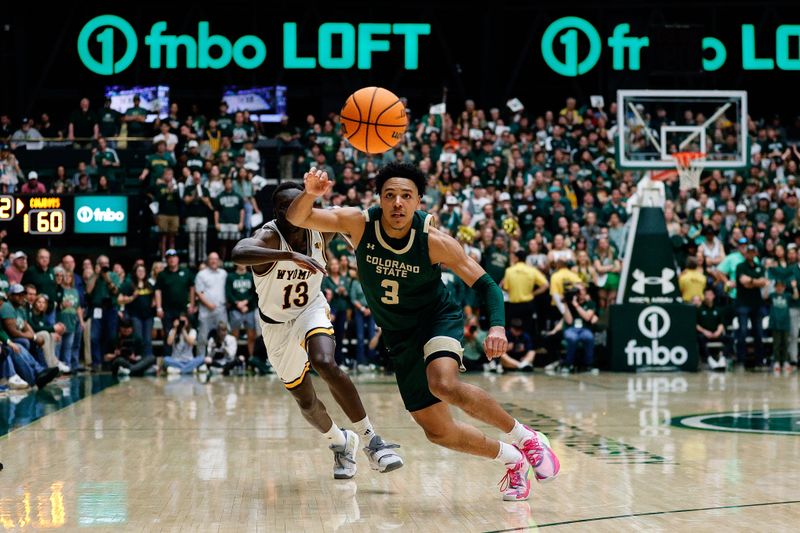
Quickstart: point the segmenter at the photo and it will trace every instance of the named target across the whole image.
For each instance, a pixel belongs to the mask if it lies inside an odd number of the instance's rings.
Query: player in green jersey
[[[515,420],[484,390],[459,380],[459,371],[463,370],[461,345],[464,321],[461,309],[452,300],[441,280],[441,264],[446,266],[481,296],[489,312],[491,328],[484,344],[486,355],[491,359],[503,354],[507,347],[502,292],[480,266],[466,255],[458,241],[432,226],[432,215],[417,210],[426,181],[424,174],[411,164],[391,163],[381,169],[376,176],[376,187],[380,194],[380,206],[364,211],[354,208],[328,210],[312,208],[316,199],[326,193],[332,183],[325,172],[314,168],[304,175],[305,192],[294,200],[286,215],[291,224],[324,232],[340,232],[348,235],[354,245],[364,292],[394,363],[397,381],[404,404],[431,442],[454,450],[494,459],[505,465],[507,471],[503,486],[504,500],[523,500],[529,497],[531,470],[538,480],[553,479],[561,467],[546,437]],[[453,419],[447,404],[459,407],[471,416],[504,432],[509,444],[488,437],[475,427]]]

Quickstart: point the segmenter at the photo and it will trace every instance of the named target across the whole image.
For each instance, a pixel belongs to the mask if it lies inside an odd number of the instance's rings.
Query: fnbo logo
[[[80,32],[77,43],[79,57],[85,66],[91,71],[101,75],[109,75],[121,72],[130,66],[136,55],[138,48],[138,40],[135,30],[126,20],[114,15],[101,15],[89,21]],[[115,62],[114,55],[115,28],[125,38],[125,52],[119,60]],[[90,49],[90,39],[96,33],[95,39],[100,45],[101,54],[99,60],[92,56]]]
[[[212,34],[208,21],[198,22],[197,38],[191,35],[166,35],[167,22],[160,21],[153,24],[144,39],[144,43],[149,49],[149,66],[154,69],[162,67],[162,49],[166,56],[164,63],[165,68],[172,69],[178,68],[179,51],[185,54],[185,62],[182,66],[188,69],[224,69],[232,61],[241,68],[254,69],[260,66],[264,61],[267,53],[266,46],[261,39],[253,35],[243,35],[234,42],[224,36]],[[90,20],[82,29],[78,38],[77,46],[80,59],[89,70],[101,75],[110,75],[119,73],[129,67],[135,58],[138,50],[138,37],[132,26],[124,19],[115,15],[101,15]],[[119,60],[115,59],[115,40],[118,33],[125,39],[124,52]],[[100,52],[100,59],[94,56],[89,46],[93,38],[99,44]]]
[[[558,19],[550,24],[543,34],[541,42],[541,50],[544,61],[553,71],[563,76],[574,77],[587,73],[596,65],[600,58],[603,45],[603,40],[595,27],[588,21],[579,17],[568,16]],[[649,38],[630,35],[631,26],[627,23],[621,23],[614,27],[612,35],[605,40],[612,53],[612,68],[619,71],[624,69],[639,70],[642,49],[649,46]],[[581,34],[588,42],[588,52],[581,58],[579,43]],[[559,53],[563,47],[563,54]]]

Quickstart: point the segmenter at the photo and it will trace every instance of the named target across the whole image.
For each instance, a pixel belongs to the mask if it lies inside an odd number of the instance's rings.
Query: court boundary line
[[[524,531],[539,528],[590,522],[647,516],[665,515],[692,512],[745,508],[767,506],[800,504],[800,500],[787,500],[789,501],[767,502],[711,507],[681,509],[664,511],[657,511],[598,517],[571,520],[541,524],[537,525],[488,531],[483,533],[505,533],[517,531]]]

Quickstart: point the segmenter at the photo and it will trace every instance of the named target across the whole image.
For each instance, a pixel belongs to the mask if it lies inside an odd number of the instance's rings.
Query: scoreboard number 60
[[[46,235],[63,234],[65,231],[65,212],[61,209],[34,209],[25,215],[23,221],[23,232],[35,235]]]

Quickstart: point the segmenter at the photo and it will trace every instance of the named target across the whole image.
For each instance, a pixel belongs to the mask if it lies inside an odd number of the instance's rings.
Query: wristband
[[[487,309],[487,314],[490,323],[490,327],[498,326],[505,327],[505,307],[502,292],[492,278],[485,272],[471,287],[479,294],[480,301],[485,302]]]

